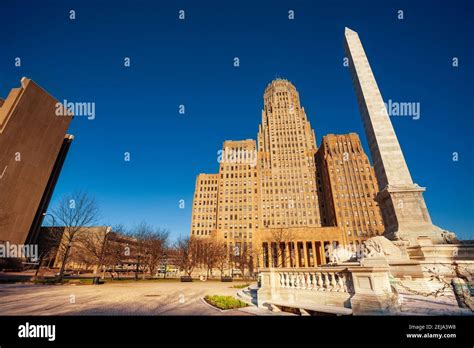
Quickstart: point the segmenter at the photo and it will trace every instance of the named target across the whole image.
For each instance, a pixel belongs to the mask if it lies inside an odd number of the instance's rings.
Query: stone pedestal
[[[258,307],[262,308],[266,302],[272,298],[272,290],[275,286],[275,281],[273,272],[260,272],[259,277],[259,288],[257,298],[257,303]]]
[[[436,262],[442,262],[460,260],[470,261],[474,260],[474,244],[463,244],[459,243],[455,244],[436,244],[432,242],[432,238],[428,237],[419,237],[414,245],[410,245],[406,250],[411,260],[429,261]]]
[[[403,240],[408,241],[410,245],[416,245],[418,237],[425,237],[430,238],[432,242],[439,244],[444,243],[442,235],[442,229],[432,224],[422,193],[426,190],[415,184],[409,185],[400,185],[398,186],[388,185],[376,195],[376,200],[379,204],[385,225],[385,229],[384,236],[391,240]]]
[[[350,300],[352,309],[354,315],[386,315],[395,312],[394,303],[395,296],[392,292],[389,277],[389,268],[385,266],[381,266],[379,267],[360,267],[348,268],[352,275],[352,277],[355,295]]]

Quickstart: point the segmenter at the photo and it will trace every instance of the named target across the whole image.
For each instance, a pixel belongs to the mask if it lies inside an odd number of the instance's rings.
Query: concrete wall
[[[8,241],[18,244],[24,243],[28,235],[33,220],[37,210],[72,118],[71,116],[56,116],[56,100],[30,79],[22,78],[20,87],[12,90],[0,109],[0,175],[4,174],[0,180],[0,241]]]

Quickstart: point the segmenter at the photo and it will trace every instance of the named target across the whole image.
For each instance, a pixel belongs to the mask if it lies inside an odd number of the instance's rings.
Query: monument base
[[[461,260],[470,261],[474,260],[474,244],[464,244],[460,243],[452,244],[436,244],[432,242],[431,238],[427,237],[419,237],[416,244],[405,248],[411,260],[439,261],[454,260]]]
[[[356,294],[350,299],[353,315],[393,315],[397,314],[396,301],[396,296],[389,294],[378,295],[372,294]]]
[[[455,235],[432,224],[422,193],[426,190],[416,184],[408,185],[389,185],[379,192],[375,198],[380,207],[385,225],[385,229],[384,236],[393,241],[408,241],[410,245],[417,245],[419,237],[428,238],[435,244],[444,244],[456,241]]]
[[[409,246],[414,246],[418,245],[419,239],[428,238],[434,244],[447,244],[454,238],[450,236],[450,232],[444,230],[435,225],[427,225],[416,228],[409,228],[399,229],[395,231],[384,231],[383,236],[392,241],[406,241]]]

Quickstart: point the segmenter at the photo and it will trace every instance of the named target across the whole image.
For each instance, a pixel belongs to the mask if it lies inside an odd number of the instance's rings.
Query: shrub
[[[229,296],[214,295],[212,296],[207,296],[203,299],[207,302],[213,306],[223,310],[233,309],[246,307],[248,305],[244,302],[239,300],[234,298],[235,297]]]

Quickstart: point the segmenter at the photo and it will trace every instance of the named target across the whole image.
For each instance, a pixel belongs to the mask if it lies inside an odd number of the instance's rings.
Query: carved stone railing
[[[312,268],[268,268],[259,270],[259,288],[257,296],[258,305],[263,308],[267,304],[277,304],[284,307],[290,307],[305,308],[309,310],[324,311],[320,308],[351,308],[354,315],[378,314],[388,313],[393,297],[390,283],[388,266],[381,266],[376,264],[368,266],[363,266],[359,264],[347,263],[345,264],[324,266]]]
[[[318,267],[316,268],[274,268],[261,270],[261,287],[270,287],[274,289],[299,290],[325,292],[329,292],[346,293],[350,294],[354,292],[353,287],[352,277],[347,267]]]
[[[339,292],[348,293],[352,291],[352,281],[350,273],[344,270],[328,270],[323,269],[319,270],[298,271],[292,270],[274,270],[277,274],[277,286],[286,289],[305,290],[329,292]]]

